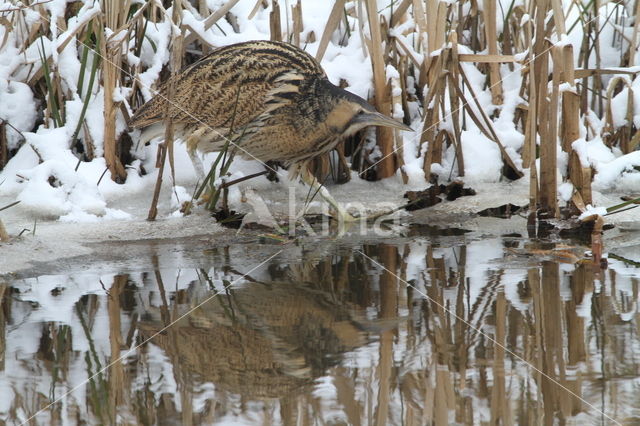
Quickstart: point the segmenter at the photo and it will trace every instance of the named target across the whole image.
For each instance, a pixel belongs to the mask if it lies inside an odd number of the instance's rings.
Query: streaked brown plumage
[[[330,83],[318,62],[307,53],[287,43],[268,41],[251,41],[219,48],[175,76],[175,96],[168,110],[174,124],[176,137],[185,141],[192,156],[196,149],[205,152],[222,150],[228,138],[239,146],[237,153],[245,157],[266,161],[278,161],[288,165],[304,165],[306,161],[331,150],[344,138],[367,126],[378,125],[410,130],[408,127],[379,113],[363,99]],[[142,129],[141,140],[145,142],[163,135],[165,115],[167,111],[167,95],[168,83],[164,83],[157,95],[141,107],[132,118],[131,126]],[[305,167],[301,167],[304,181],[309,181]]]

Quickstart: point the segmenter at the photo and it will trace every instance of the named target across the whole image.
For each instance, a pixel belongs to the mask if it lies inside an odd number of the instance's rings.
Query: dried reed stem
[[[302,10],[302,4],[301,0],[298,0],[292,7],[292,21],[293,19],[292,32],[291,43],[296,46],[300,47],[300,34],[304,29]]]
[[[4,224],[2,220],[0,218],[0,242],[8,242],[10,239],[9,235]]]
[[[484,0],[483,11],[485,32],[488,55],[498,55],[498,38],[496,26],[496,18],[497,14],[496,5],[496,0]],[[503,102],[503,97],[500,70],[498,63],[489,63],[489,75],[490,89],[492,96],[492,103],[495,105],[501,105]]]
[[[119,106],[113,101],[116,88],[119,84],[119,80],[121,64],[121,41],[108,39],[102,36],[101,53],[103,58],[102,65],[102,76],[104,91],[104,156],[113,180],[122,183],[126,178],[127,173],[118,156],[118,150],[116,132],[116,116]],[[104,12],[104,26],[114,31],[126,22],[127,10],[122,3],[104,0],[102,5]]]
[[[282,33],[281,24],[280,9],[279,5],[278,0],[272,0],[272,10],[270,14],[270,39],[274,41],[282,41]]]
[[[382,48],[382,37],[380,27],[380,23],[377,11],[377,5],[375,0],[366,0],[366,5],[369,27],[371,34],[370,54],[373,69],[375,105],[378,111],[386,115],[390,115],[391,109],[390,95],[385,72],[385,63]],[[393,153],[394,143],[392,130],[385,127],[377,127],[376,131],[377,135],[377,143],[380,149],[383,159],[378,163],[377,174],[379,178],[385,178],[393,175],[396,170],[396,159]]]
[[[324,29],[315,58],[320,62],[323,57],[329,42],[333,34],[337,28],[341,20],[344,8],[345,0],[337,0],[334,4]]]
[[[457,38],[457,33],[453,32],[450,34],[451,50],[451,71],[448,75],[450,107],[451,111],[451,119],[454,131],[448,135],[455,145],[456,159],[458,170],[458,176],[465,176],[464,165],[464,160],[462,148],[460,121],[460,99],[457,95],[457,91],[451,88],[460,88],[459,71],[460,65],[459,60]]]
[[[7,129],[7,125],[4,120],[0,120],[0,170],[2,170],[6,164],[8,160],[8,144]]]
[[[175,172],[173,158],[174,130],[173,122],[170,112],[175,94],[175,79],[170,79],[167,94],[168,100],[165,113],[165,130],[164,141],[158,146],[158,161],[157,159],[158,174],[155,186],[151,205],[148,214],[147,220],[154,221],[157,216],[157,205],[162,184],[165,162],[168,154],[170,163],[172,180],[175,184]],[[182,67],[182,51],[184,35],[176,32],[173,36],[173,48],[171,58],[171,66],[172,76],[178,75]],[[174,23],[177,23],[176,27],[179,28],[180,16],[181,9],[179,5],[174,5],[173,16]]]
[[[572,147],[572,143],[579,138],[579,116],[580,100],[575,83],[574,63],[573,46],[568,45],[563,47],[562,51],[563,55],[563,72],[564,82],[568,83],[572,89],[563,91],[562,96],[562,149],[569,154],[568,174],[570,180],[573,184],[576,191],[572,200],[574,207],[579,211],[584,210],[586,204],[592,204],[591,181],[591,170],[589,166],[583,166],[577,153]]]
[[[219,20],[225,16],[240,0],[228,0],[225,4],[214,13],[205,19],[203,25],[204,30],[208,30],[212,26]],[[198,38],[199,38],[198,33],[189,26],[185,24],[185,28],[189,29],[190,31],[184,38],[183,45],[187,46]],[[258,0],[255,11],[257,11],[257,7],[262,3],[262,0]],[[207,45],[208,43],[202,39],[203,44]]]
[[[553,47],[549,44],[547,48],[551,53],[553,64],[552,91],[550,100],[547,105],[549,109],[548,120],[548,125],[546,138],[541,138],[540,157],[541,178],[540,183],[540,208],[545,211],[552,217],[559,217],[557,194],[557,158],[558,136],[559,91],[560,75],[562,63],[562,52],[560,47]]]

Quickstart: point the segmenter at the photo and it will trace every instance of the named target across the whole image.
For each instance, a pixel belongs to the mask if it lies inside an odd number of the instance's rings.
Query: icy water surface
[[[38,276],[32,273],[1,279],[2,309],[0,313],[0,418],[8,424],[226,424],[347,424],[351,425],[500,424],[638,424],[640,420],[640,342],[638,336],[638,270],[623,261],[610,259],[608,269],[600,270],[581,259],[585,248],[506,237],[420,236],[409,239],[354,243],[332,241],[283,244],[267,240],[219,247],[211,242],[147,244],[137,257],[105,259],[80,259],[61,270]]]

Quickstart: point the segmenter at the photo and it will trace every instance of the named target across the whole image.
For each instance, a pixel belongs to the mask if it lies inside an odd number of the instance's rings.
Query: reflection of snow
[[[398,265],[398,272],[405,270],[413,288],[411,305],[406,298],[405,286],[398,283],[399,319],[391,323],[379,322],[379,305],[367,306],[359,320],[370,330],[372,341],[342,355],[340,364],[327,370],[310,388],[291,398],[304,405],[314,401],[319,410],[314,415],[326,422],[348,421],[350,409],[345,401],[344,386],[348,384],[365,423],[373,421],[374,413],[363,408],[378,401],[383,351],[390,351],[391,385],[388,394],[390,418],[399,423],[403,405],[414,404],[421,408],[428,388],[435,391],[449,381],[454,388],[458,382],[458,367],[440,363],[462,346],[466,348],[465,395],[479,419],[487,417],[492,402],[478,390],[485,380],[489,389],[498,378],[492,367],[495,348],[489,337],[495,337],[497,320],[506,321],[507,331],[515,334],[513,342],[507,338],[508,349],[530,361],[532,354],[522,349],[532,337],[536,303],[530,294],[523,301],[522,294],[530,269],[540,271],[538,264],[505,263],[502,239],[490,238],[467,241],[465,245],[431,247],[427,239],[402,245],[399,252],[408,263]],[[97,372],[96,358],[103,367],[111,362],[109,299],[116,274],[82,272],[77,274],[48,275],[10,282],[14,293],[6,334],[5,368],[0,374],[0,417],[9,419],[18,395],[34,402],[50,396],[53,373],[52,363],[44,358],[43,338],[54,338],[65,326],[69,329],[71,345],[59,372],[54,393],[59,397],[88,378],[88,358]],[[634,321],[637,304],[633,298],[638,271],[610,258],[610,267],[600,291],[586,292],[575,311],[583,322],[589,356],[586,362],[566,366],[567,378],[581,378],[583,397],[593,401],[601,396],[591,379],[598,376],[602,362],[608,363],[612,372],[621,375],[616,384],[618,405],[633,395],[634,375],[624,379],[624,371],[635,366],[640,343],[614,324],[607,325],[609,339],[626,349],[621,355],[612,343],[605,344],[602,359],[591,309],[594,296],[611,304],[613,313],[623,321]],[[152,342],[130,353],[124,345],[120,350],[128,381],[124,384],[126,399],[149,392],[155,406],[170,402],[177,412],[183,411],[185,393],[181,391],[180,366],[165,347]],[[218,267],[178,269],[179,265],[191,263],[188,253],[159,252],[158,263],[164,266],[158,272],[164,286],[170,310],[177,304],[190,307],[190,300],[201,300],[223,289],[222,279],[233,281],[234,277]],[[194,413],[204,413],[218,400],[215,418],[222,422],[249,424],[262,421],[268,412],[271,419],[281,418],[277,400],[254,401],[218,388],[214,382],[190,382],[190,406]],[[121,337],[133,336],[132,346],[141,341],[132,318],[139,322],[159,318],[162,302],[153,270],[127,274],[126,290],[120,296],[119,320]],[[507,352],[504,368],[508,385],[507,404],[520,404],[521,392],[527,390],[535,396],[539,385],[531,366]],[[77,410],[90,418],[95,415],[90,406],[91,389],[83,384],[65,400],[64,417]],[[576,266],[564,263],[559,269],[558,295],[562,308],[573,298],[571,281],[576,279]],[[367,270],[353,270],[354,274],[369,276],[369,290],[379,294],[380,268],[370,263]],[[231,260],[239,265],[250,263],[251,252],[238,245],[230,248]],[[337,258],[332,251],[320,250],[312,254],[313,266],[327,262],[335,268]],[[275,269],[265,268],[251,276],[267,284],[270,280],[270,270],[285,270],[288,263],[276,258],[273,262]],[[435,333],[445,339],[461,339],[457,332],[462,317],[468,324],[462,339],[457,345],[436,346]],[[508,317],[500,319],[494,317],[496,298],[503,291]],[[443,269],[425,269],[430,250]],[[379,333],[390,326],[392,340],[383,345]],[[446,309],[442,310],[426,296],[439,297]],[[564,321],[558,325],[561,335],[571,332]],[[299,253],[294,246],[287,257],[292,263]],[[123,418],[135,419],[135,413],[124,410]],[[41,414],[38,421],[47,423],[49,414]],[[227,302],[234,299],[233,293],[223,293]],[[104,382],[96,382],[96,386],[108,386],[108,373]],[[580,415],[591,420],[593,413],[587,412]],[[485,367],[484,374],[479,374],[477,364]],[[615,278],[615,290],[609,277]],[[460,264],[463,251],[466,261]]]

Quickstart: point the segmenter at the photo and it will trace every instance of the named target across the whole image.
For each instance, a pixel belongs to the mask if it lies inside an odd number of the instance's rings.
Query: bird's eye
[[[363,113],[364,115],[364,110],[360,109],[358,112],[358,114],[362,115]]]

